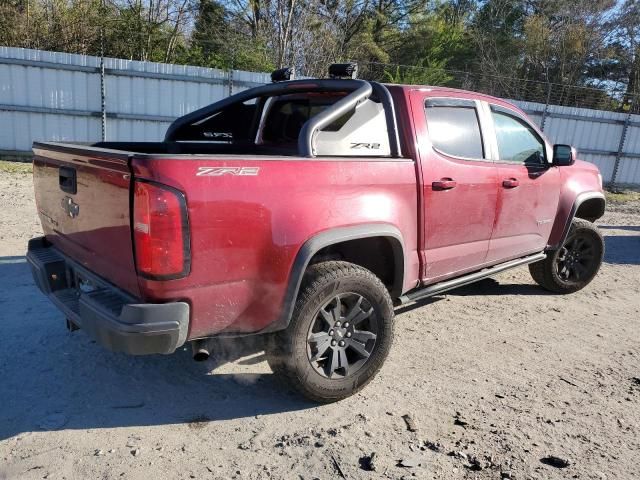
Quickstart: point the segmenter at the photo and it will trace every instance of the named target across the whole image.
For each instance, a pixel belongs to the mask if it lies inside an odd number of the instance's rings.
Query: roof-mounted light
[[[294,68],[290,67],[286,67],[279,69],[275,70],[271,73],[271,77],[272,83],[275,83],[290,80],[294,78]]]
[[[351,62],[353,63],[349,63],[331,64],[329,67],[329,78],[349,78],[353,79],[357,78],[358,67],[357,63]]]

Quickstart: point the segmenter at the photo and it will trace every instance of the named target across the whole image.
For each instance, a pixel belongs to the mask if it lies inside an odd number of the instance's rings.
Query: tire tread
[[[581,282],[573,283],[572,285],[568,285],[557,278],[554,272],[555,255],[557,251],[553,251],[548,254],[547,258],[529,265],[529,271],[534,281],[545,289],[555,293],[566,294],[575,292],[583,288],[591,281],[593,277]],[[572,222],[568,235],[569,236],[577,229],[587,229],[596,234],[600,240],[602,247],[600,262],[604,253],[604,240],[598,228],[591,222],[585,219],[575,218]]]
[[[291,338],[292,326],[298,319],[304,306],[313,299],[316,294],[330,283],[346,278],[360,277],[374,283],[379,290],[384,293],[383,298],[390,312],[394,312],[391,298],[386,288],[380,279],[370,271],[358,265],[347,262],[334,260],[317,263],[309,266],[303,278],[293,311],[289,328],[273,334],[267,343],[266,355],[268,363],[274,373],[284,381],[310,400],[321,403],[334,402],[343,399],[345,395],[332,395],[329,391],[319,394],[309,388],[304,379],[300,378],[296,370],[290,363],[293,353],[291,348],[292,344]],[[386,358],[392,342],[386,342],[386,351],[378,355],[367,368],[377,372]],[[355,394],[363,388],[374,378],[375,373],[353,388],[349,395]]]

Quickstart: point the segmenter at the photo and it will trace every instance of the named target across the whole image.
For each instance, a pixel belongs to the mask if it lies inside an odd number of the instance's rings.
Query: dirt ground
[[[67,333],[62,315],[36,290],[23,257],[27,240],[39,232],[29,175],[0,173],[0,478],[67,479],[119,478],[356,479],[392,478],[443,479],[639,479],[640,425],[640,201],[611,206],[599,223],[606,238],[606,262],[596,280],[587,289],[570,296],[550,295],[534,285],[525,267],[398,311],[395,344],[388,361],[376,379],[362,393],[334,405],[318,406],[305,401],[276,382],[260,352],[228,363],[219,357],[206,364],[194,363],[187,348],[171,356],[129,357],[104,351],[81,332]]]

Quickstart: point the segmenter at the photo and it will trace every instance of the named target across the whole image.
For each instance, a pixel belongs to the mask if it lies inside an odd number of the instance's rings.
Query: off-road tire
[[[361,390],[374,378],[386,359],[392,344],[394,312],[391,298],[384,284],[370,271],[357,265],[341,261],[326,261],[310,266],[304,276],[294,308],[291,320],[287,329],[273,334],[267,339],[266,346],[267,361],[275,374],[310,400],[323,403],[335,402],[350,396]],[[346,296],[353,295],[363,298],[358,306],[366,304],[366,308],[375,318],[377,335],[371,353],[357,371],[338,378],[329,378],[318,372],[309,355],[309,333],[320,317],[320,310],[326,308],[327,302],[342,295]],[[355,322],[349,327],[355,329]],[[357,332],[353,331],[354,340]]]
[[[538,262],[529,265],[529,269],[534,281],[544,288],[555,293],[566,294],[573,293],[583,288],[590,283],[598,272],[604,255],[604,241],[602,235],[594,224],[586,220],[577,218],[572,221],[567,238],[561,248],[548,252],[547,258]],[[577,278],[562,278],[559,272],[559,259],[566,255],[565,247],[572,244],[577,238],[581,238],[589,244],[591,255],[589,263],[581,266],[584,270],[584,275]]]

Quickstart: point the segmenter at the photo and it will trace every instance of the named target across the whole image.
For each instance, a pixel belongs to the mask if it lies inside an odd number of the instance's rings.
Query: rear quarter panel
[[[222,332],[253,332],[261,330],[277,319],[283,305],[285,292],[295,257],[304,242],[321,232],[334,228],[369,223],[385,223],[395,226],[402,232],[405,251],[405,289],[416,285],[419,266],[417,247],[417,206],[415,168],[412,160],[392,159],[343,159],[329,158],[297,159],[289,157],[215,158],[194,155],[187,157],[135,157],[132,166],[134,176],[157,181],[177,188],[186,194],[191,235],[192,264],[190,275],[183,279],[162,282],[140,279],[140,290],[146,301],[185,300],[191,304],[190,340]],[[258,167],[258,175],[197,176],[200,167]]]

